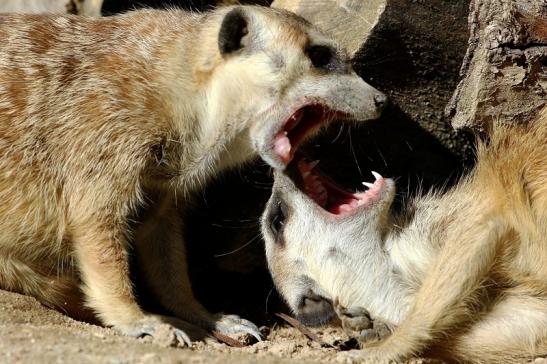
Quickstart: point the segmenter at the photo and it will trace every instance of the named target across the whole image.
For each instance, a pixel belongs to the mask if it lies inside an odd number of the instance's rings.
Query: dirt
[[[165,347],[152,343],[150,338],[136,339],[122,336],[110,329],[74,320],[56,311],[44,307],[33,298],[0,290],[0,363],[108,363],[113,364],[144,363],[257,363],[325,363],[342,362],[337,356],[338,349],[321,347],[319,343],[309,340],[299,331],[294,328],[276,324],[269,331],[266,340],[239,349],[215,342],[195,342],[192,348],[177,348]],[[347,341],[347,336],[337,327],[311,330],[328,344],[338,346]]]

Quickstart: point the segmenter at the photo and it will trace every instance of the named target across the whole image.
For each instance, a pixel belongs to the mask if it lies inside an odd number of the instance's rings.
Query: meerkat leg
[[[504,295],[503,299],[499,302],[479,321],[474,324],[469,332],[450,344],[449,350],[455,357],[460,358],[467,362],[486,362],[491,363],[514,362],[524,362],[535,356],[542,356],[547,355],[547,299],[544,295],[545,289],[541,284],[541,289],[525,290],[519,292],[515,290]],[[529,352],[523,353],[524,348]]]
[[[417,293],[412,307],[408,315],[389,337],[378,345],[360,351],[347,352],[350,357],[370,360],[374,362],[386,362],[403,360],[422,351],[431,340],[438,337],[464,314],[465,309],[464,302],[477,288],[486,276],[495,258],[497,244],[503,234],[506,230],[504,225],[496,220],[489,220],[484,223],[477,223],[465,230],[458,230],[460,235],[450,237],[440,251],[437,259],[429,271]]]
[[[144,222],[137,230],[135,234],[135,249],[139,267],[143,272],[148,285],[163,307],[179,318],[209,331],[214,330],[228,335],[233,334],[248,333],[261,340],[259,329],[251,322],[235,315],[211,314],[195,299],[188,274],[187,262],[182,230],[184,225],[172,198],[164,197],[153,210],[151,215],[146,217]]]
[[[73,236],[75,247],[75,252],[82,279],[84,293],[87,306],[94,310],[101,322],[126,335],[137,337],[149,335],[164,342],[169,341],[168,344],[191,345],[191,341],[185,330],[191,329],[187,324],[174,318],[148,314],[141,310],[134,297],[130,280],[126,244],[122,232],[116,229],[117,223],[85,223],[74,229]]]

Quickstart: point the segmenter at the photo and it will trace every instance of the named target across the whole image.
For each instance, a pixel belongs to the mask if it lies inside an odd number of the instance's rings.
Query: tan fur
[[[413,215],[391,221],[366,217],[367,211],[337,221],[331,217],[324,217],[311,207],[281,173],[277,175],[277,191],[289,205],[290,213],[284,228],[284,247],[275,247],[265,222],[264,226],[270,265],[276,282],[290,301],[297,289],[289,284],[291,276],[306,275],[327,298],[340,300],[344,306],[367,308],[374,319],[388,322],[396,327],[392,335],[380,343],[365,344],[365,350],[349,353],[350,358],[375,362],[400,361],[416,355],[436,355],[458,361],[482,363],[519,362],[547,353],[547,108],[527,126],[497,126],[489,142],[479,144],[477,165],[473,173],[445,195],[429,195],[415,201]],[[306,226],[297,231],[301,216],[313,216],[314,229],[322,229],[317,237]],[[318,256],[317,250],[335,252],[337,257]],[[321,261],[322,274],[316,273],[314,261]],[[293,267],[296,261],[301,265],[299,271]],[[303,239],[313,239],[309,246]],[[299,246],[288,252],[291,244]],[[382,202],[383,210],[390,205]]]
[[[88,317],[83,305],[74,304],[75,294],[81,286],[85,304],[102,322],[130,335],[153,334],[153,326],[161,322],[174,323],[188,332],[190,326],[181,321],[148,315],[136,304],[128,272],[128,247],[135,244],[137,257],[158,299],[174,316],[204,329],[232,333],[242,331],[259,335],[255,325],[234,316],[212,316],[193,297],[187,275],[180,217],[175,206],[183,208],[189,196],[222,170],[236,166],[259,154],[273,165],[281,166],[272,151],[272,137],[295,109],[308,99],[326,103],[336,110],[336,99],[344,100],[340,110],[359,117],[374,116],[378,111],[372,99],[377,92],[349,70],[340,74],[316,72],[304,52],[301,39],[335,47],[333,41],[291,13],[257,7],[241,7],[248,21],[248,48],[223,57],[217,43],[222,19],[233,7],[202,14],[173,11],[142,10],[115,17],[94,19],[72,16],[0,15],[0,157],[0,287],[35,296],[45,304]],[[184,332],[176,332],[179,338],[189,341]],[[273,55],[281,62],[271,62]]]

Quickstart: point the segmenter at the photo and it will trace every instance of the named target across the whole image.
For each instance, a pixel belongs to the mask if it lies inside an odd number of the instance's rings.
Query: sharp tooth
[[[320,160],[316,160],[312,162],[309,165],[310,170],[314,168],[319,164]]]
[[[283,134],[286,136],[288,135],[288,132],[286,131],[285,130]]]
[[[374,176],[376,180],[382,179],[383,177],[378,173],[374,171],[371,171],[372,175]]]
[[[302,173],[302,177],[305,178],[307,178],[311,173],[311,171],[303,171]]]
[[[362,182],[363,185],[369,188],[373,188],[374,186],[374,184],[372,183],[366,182]]]

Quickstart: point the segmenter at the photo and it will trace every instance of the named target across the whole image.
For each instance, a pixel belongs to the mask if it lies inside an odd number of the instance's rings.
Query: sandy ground
[[[212,364],[241,363],[341,363],[345,360],[338,356],[341,347],[347,347],[348,339],[341,329],[332,327],[310,330],[332,347],[323,347],[317,342],[308,339],[298,330],[290,326],[275,326],[266,330],[267,334],[266,340],[240,348],[231,347],[217,342],[196,342],[191,349],[165,347],[151,342],[150,338],[136,339],[122,336],[110,329],[74,320],[54,310],[48,309],[31,297],[0,290],[0,363],[102,363],[115,364],[138,363],[208,363]],[[409,362],[413,364],[434,362],[420,359]]]
[[[320,344],[307,339],[302,333],[291,327],[275,327],[270,330],[267,340],[242,348],[234,348],[218,343],[194,343],[192,349],[169,348],[151,343],[150,338],[136,339],[120,336],[112,330],[74,320],[56,311],[44,307],[33,298],[5,291],[0,292],[0,363],[110,363],[114,364],[133,363],[297,363],[337,362],[337,349],[329,348],[321,348]],[[328,343],[342,343],[348,338],[336,327],[313,331]]]
[[[337,354],[349,344],[348,339],[341,329],[332,327],[310,330],[332,347],[323,347],[317,342],[308,339],[298,330],[289,326],[275,326],[267,330],[267,339],[241,348],[230,347],[216,342],[196,342],[191,349],[165,347],[152,343],[150,338],[135,339],[122,336],[109,329],[77,321],[41,305],[34,298],[0,290],[0,363],[106,363],[111,364],[146,363],[208,363],[213,364],[246,363],[341,363],[345,361]],[[443,364],[439,360],[415,359],[405,364]],[[538,358],[533,361],[534,364],[547,364],[547,359]]]

